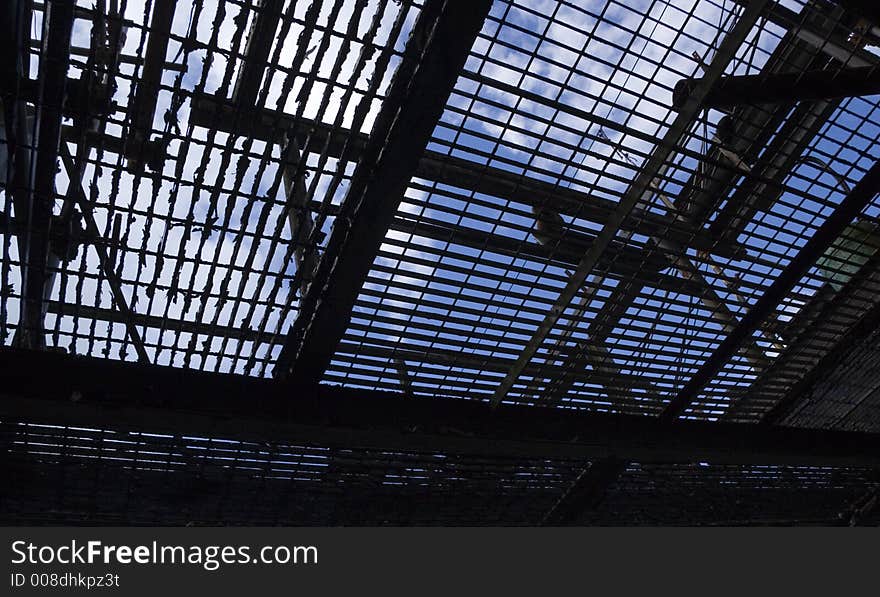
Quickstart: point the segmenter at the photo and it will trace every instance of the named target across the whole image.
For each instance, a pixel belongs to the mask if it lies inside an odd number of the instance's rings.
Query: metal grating
[[[560,1],[551,12],[527,3],[495,3],[359,297],[351,323],[324,378],[351,386],[484,399],[493,395],[556,298],[640,168],[663,139],[673,115],[668,99],[677,80],[702,70],[694,55],[707,62],[742,10],[734,3],[692,2],[689,10],[663,2],[609,3],[586,8]],[[731,114],[737,129],[732,142],[717,144],[720,110],[700,114],[651,183],[653,190],[639,201],[562,317],[523,371],[507,400],[620,412],[657,413],[676,394],[810,238],[878,156],[876,98],[865,97],[827,105],[766,107],[748,106]],[[859,269],[857,246],[854,261],[843,259],[811,269],[697,399],[688,416],[717,419],[786,348],[797,328],[791,322],[829,276]],[[798,27],[787,30],[768,19],[759,19],[725,72],[740,74],[842,68],[843,64],[807,42]],[[819,25],[828,38],[845,38],[841,12],[806,6],[799,21]],[[536,210],[563,217],[542,233]],[[847,46],[851,56],[864,57],[857,44]],[[862,214],[876,219],[876,203]]]
[[[57,274],[46,317],[47,342],[70,352],[130,360],[138,358],[140,344],[149,363],[264,376],[280,349],[283,333],[296,316],[300,283],[293,253],[309,245],[321,252],[320,236],[332,227],[334,215],[345,194],[354,162],[335,156],[327,144],[307,134],[317,121],[336,134],[369,133],[419,9],[413,2],[342,2],[292,3],[283,10],[230,1],[154,2],[102,2],[106,15],[85,2],[76,9],[71,44],[76,50],[66,75],[70,79],[83,79],[90,73],[102,73],[102,85],[112,89],[112,108],[94,121],[83,143],[72,124],[65,124],[64,140],[78,145],[59,173],[56,210],[81,184],[95,217],[96,235]],[[218,129],[221,122],[245,121],[261,106],[276,110],[276,120],[263,123],[270,130],[299,123],[302,172],[316,238],[291,241],[283,174],[282,138],[232,134]],[[9,229],[4,237],[3,343],[9,344],[20,325],[18,307],[22,293],[17,242]],[[166,51],[153,66],[139,59],[164,32],[145,26],[161,11],[172,13]],[[119,53],[107,42],[98,50],[116,59],[105,65],[89,51],[91,32],[100,28],[108,38],[122,27]],[[35,79],[41,59],[43,5],[34,6],[30,77]],[[252,39],[259,19],[276,19],[263,57],[254,56]],[[265,78],[255,81],[251,99],[236,97],[243,69],[265,66]],[[109,279],[116,277],[128,309],[120,309]],[[95,246],[113,256],[111,267],[105,267]],[[126,330],[126,322],[133,324],[141,338],[137,343]],[[5,215],[14,212],[7,193]],[[146,81],[148,70],[157,71],[153,81]]]
[[[492,413],[509,406],[655,418],[661,432],[681,419],[765,429],[787,426],[878,433],[877,317],[880,286],[880,88],[880,25],[845,2],[825,0],[607,0],[587,4],[564,0],[307,0],[18,0],[3,10],[0,254],[0,345],[12,362],[28,349],[83,356],[228,375],[232,396],[247,378],[295,401],[337,384],[381,405],[389,392],[404,400],[460,403]],[[610,447],[604,460],[511,458],[330,447],[59,425],[38,425],[4,404],[0,413],[10,474],[20,482],[3,511],[36,522],[321,524],[539,524],[559,520],[608,524],[828,524],[847,521],[850,505],[871,521],[864,495],[877,491],[877,474],[867,469],[630,462]],[[109,394],[137,409],[139,389],[113,387]],[[453,441],[457,431],[443,427],[439,441]],[[64,387],[75,403],[80,387]]]

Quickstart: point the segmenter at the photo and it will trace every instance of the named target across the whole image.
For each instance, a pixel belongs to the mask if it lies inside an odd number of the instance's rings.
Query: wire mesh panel
[[[296,312],[299,298],[317,261],[357,158],[356,145],[370,130],[419,8],[411,2],[365,1],[246,3],[223,0],[182,2],[81,2],[73,12],[70,61],[66,73],[68,98],[89,82],[91,95],[82,106],[66,106],[53,211],[75,217],[52,220],[52,235],[65,235],[73,253],[49,266],[55,283],[46,285],[45,343],[71,352],[210,370],[265,375]],[[18,311],[23,295],[17,234],[25,221],[7,192],[4,210],[2,338],[8,345],[22,325]],[[29,57],[31,80],[50,62],[42,29],[47,5],[35,3]],[[76,108],[89,115],[84,124]]]
[[[698,110],[679,138],[668,132],[676,114],[671,101],[678,81],[708,72],[721,47],[745,12],[737,2],[619,3],[611,1],[586,7],[571,3],[495,2],[359,297],[353,317],[324,380],[356,386],[489,400],[513,368],[585,255],[623,199],[635,192],[632,182],[660,148],[671,147],[576,294],[502,398],[509,401],[647,414],[659,414],[740,322],[877,158],[875,98],[870,97],[815,102],[743,103],[731,108]],[[720,72],[762,76],[819,69],[831,72],[877,61],[853,16],[821,3],[803,3],[794,9],[769,3]],[[763,321],[714,380],[701,391],[685,416],[714,419],[724,415],[782,353],[791,354],[799,320],[826,279],[855,274],[870,251],[853,246],[823,257]],[[852,226],[875,214],[870,205]]]

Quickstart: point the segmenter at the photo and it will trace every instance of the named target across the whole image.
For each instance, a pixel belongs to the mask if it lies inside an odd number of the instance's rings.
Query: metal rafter
[[[22,277],[23,293],[21,305],[21,325],[18,329],[16,340],[20,346],[39,348],[45,346],[43,298],[51,291],[54,275],[51,270],[58,265],[58,259],[50,249],[50,232],[55,196],[55,180],[58,167],[58,156],[70,53],[69,49],[74,18],[74,0],[54,0],[46,5],[43,23],[43,46],[40,53],[37,100],[35,119],[35,158],[30,162],[31,169],[28,186],[30,198],[26,205],[16,204],[17,217],[26,225],[22,255]],[[26,118],[25,113],[19,113],[18,118]]]
[[[110,258],[110,254],[107,247],[102,243],[96,243],[92,245],[98,256],[100,266],[110,285],[115,306],[122,316],[127,333],[134,347],[140,362],[146,363],[150,361],[142,338],[134,321],[133,311],[129,306],[123,288],[121,279],[115,269],[115,263]],[[102,237],[93,213],[93,207],[80,183],[72,180],[69,192],[80,209],[85,221],[85,233],[95,241]],[[60,153],[68,172],[73,172],[75,168],[74,160],[65,144],[61,143]]]
[[[153,122],[160,91],[162,75],[165,69],[165,61],[176,4],[175,0],[153,0],[150,24],[150,30],[143,67],[132,104],[129,108],[130,120],[130,127],[125,150],[126,154],[137,169],[143,164],[148,162],[150,134],[153,128]]]
[[[274,373],[277,378],[293,374],[318,381],[329,363],[333,352],[343,335],[359,290],[402,200],[405,188],[418,167],[418,163],[460,70],[491,6],[491,2],[484,0],[465,3],[429,0],[422,8],[387,96],[378,115],[363,155],[353,175],[350,187],[334,226],[326,251],[307,293],[301,303],[300,312],[277,361]]]
[[[243,106],[251,106],[255,104],[260,89],[260,85],[267,65],[271,48],[281,17],[282,2],[278,2],[274,0],[258,0],[253,8],[256,12],[248,36],[244,61],[233,91],[233,103]]]
[[[507,405],[497,408],[472,400],[401,399],[400,394],[173,369],[152,365],[2,348],[0,353],[5,384],[0,409],[1,419],[166,433],[266,442],[298,442],[333,447],[530,458],[614,459],[644,462],[691,462],[696,459],[722,464],[880,466],[880,434],[794,429],[756,429],[750,426],[687,421],[661,422],[651,418],[581,413]],[[39,373],[53,370],[51,377]]]
[[[729,109],[745,104],[766,103],[775,104],[802,101],[825,101],[880,93],[880,70],[874,65],[844,68],[836,71],[822,70],[766,74],[724,76],[718,79],[710,92],[703,100],[703,105],[708,108]],[[672,105],[676,110],[684,107],[696,87],[701,84],[701,78],[681,79],[675,86]]]

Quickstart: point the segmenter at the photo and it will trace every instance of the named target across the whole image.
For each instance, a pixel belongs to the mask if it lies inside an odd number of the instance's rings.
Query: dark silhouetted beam
[[[520,258],[533,258],[553,262],[563,266],[572,266],[578,263],[579,258],[595,239],[595,236],[573,232],[566,233],[556,248],[501,235],[463,227],[451,227],[424,221],[418,221],[396,218],[389,229],[399,232],[472,248],[479,251],[487,251]],[[660,256],[640,251],[637,247],[613,241],[611,251],[597,263],[597,270],[619,279],[625,279],[641,276],[645,283],[672,292],[698,296],[706,287],[696,282],[658,272],[670,265]]]
[[[104,86],[96,85],[91,90],[88,84],[81,79],[68,76],[64,82],[65,94],[64,102],[59,106],[63,117],[75,118],[84,113],[92,112],[105,113],[109,106],[109,100],[106,99]],[[34,79],[23,77],[19,79],[19,97],[34,105],[40,105],[40,78]]]
[[[62,316],[77,317],[115,323],[126,324],[130,320],[135,326],[173,332],[197,334],[209,336],[254,341],[259,338],[258,332],[250,328],[215,325],[210,323],[191,321],[179,320],[143,314],[133,314],[128,315],[118,310],[84,305],[75,305],[51,300],[48,304],[48,312]]]
[[[430,0],[423,5],[368,142],[353,174],[348,191],[334,225],[326,250],[307,293],[301,302],[299,314],[289,334],[274,371],[277,377],[296,375],[316,382],[320,379],[347,327],[356,298],[399,207],[407,185],[412,177],[473,43],[491,6],[490,0],[466,2]]]
[[[0,17],[0,91],[3,101],[3,140],[5,144],[0,151],[4,191],[14,204],[16,213],[23,217],[28,212],[30,201],[30,181],[33,143],[31,127],[28,122],[29,109],[26,103],[27,94],[22,85],[29,70],[30,54],[27,50],[27,40],[30,36],[31,11],[25,1],[6,1]],[[19,255],[26,255],[26,236],[21,236],[18,240]]]
[[[99,259],[100,266],[111,288],[114,304],[122,315],[128,336],[134,347],[140,362],[148,364],[149,360],[145,347],[144,342],[133,320],[133,311],[128,305],[128,301],[123,290],[122,279],[115,269],[115,265],[110,259],[108,250],[104,243],[96,242],[92,246]],[[69,189],[72,198],[80,208],[85,224],[86,237],[97,240],[102,237],[93,213],[93,207],[86,194],[80,182],[72,182]],[[71,175],[75,168],[73,160],[65,143],[59,149],[71,180],[75,180]]]
[[[46,352],[4,348],[0,350],[0,373],[4,382],[0,395],[0,420],[233,439],[244,441],[298,443],[350,449],[365,448],[409,452],[519,458],[577,459],[591,462],[609,458],[638,462],[708,462],[720,464],[754,464],[880,467],[880,434],[785,428],[768,429],[747,425],[685,421],[661,422],[653,418],[585,413],[568,410],[507,405],[497,408],[475,400],[419,398],[403,400],[400,394],[202,372]]]
[[[228,326],[196,321],[176,320],[152,315],[129,312],[125,314],[119,310],[85,305],[48,301],[47,311],[60,316],[81,318],[123,324],[132,323],[139,328],[148,328],[175,333],[186,333],[248,341],[269,341],[266,335],[253,328]],[[396,346],[378,346],[342,341],[337,348],[336,355],[353,355],[349,358],[365,356],[407,361],[418,364],[424,363],[502,372],[507,371],[512,359],[468,354],[458,351],[435,348],[421,350]],[[640,387],[648,385],[635,380],[626,383],[634,383]],[[596,377],[608,383],[615,381],[611,378]],[[0,231],[3,230],[2,216],[0,216]],[[544,368],[545,373],[549,370]]]
[[[495,168],[484,166],[474,162],[433,152],[427,152],[420,162],[416,175],[430,180],[500,197],[528,205],[595,222],[604,222],[617,208],[616,202],[573,189]],[[737,249],[734,243],[720,242],[700,231],[690,230],[672,218],[636,208],[628,219],[621,224],[622,229],[648,236],[661,236],[696,249],[728,257],[742,256],[744,252]]]
[[[873,66],[860,66],[833,70],[813,70],[802,72],[725,76],[720,78],[701,101],[704,108],[727,109],[746,104],[769,104],[841,99],[848,97],[880,94],[880,68]],[[685,78],[676,83],[673,93],[673,107],[678,111],[684,107],[704,78]]]
[[[143,57],[130,55],[118,55],[118,60],[120,64],[128,64],[142,66],[145,62]],[[89,57],[91,49],[77,46],[71,46],[71,56]],[[185,65],[171,62],[166,62],[163,66],[164,70],[175,72],[185,72]],[[31,48],[35,50],[39,48],[39,43],[35,41],[31,41]],[[84,18],[91,20],[92,17],[84,15]],[[77,7],[78,13],[82,7]]]
[[[40,348],[45,345],[44,330],[44,297],[51,289],[53,276],[49,268],[59,263],[50,250],[50,231],[55,195],[55,181],[58,168],[58,156],[68,69],[70,61],[69,51],[74,17],[74,0],[56,0],[47,3],[44,16],[38,78],[38,95],[35,120],[36,140],[36,156],[29,187],[31,194],[30,200],[26,206],[16,205],[16,216],[25,226],[22,284],[23,288],[20,321],[15,340],[18,346]]]
[[[248,35],[244,61],[233,92],[233,102],[246,106],[253,106],[256,102],[263,76],[269,60],[269,55],[281,15],[282,2],[275,0],[261,0],[254,8],[256,12]]]
[[[718,347],[667,406],[661,418],[666,419],[676,418],[683,413],[701,391],[776,307],[789,291],[807,272],[828,247],[834,242],[852,221],[880,192],[880,160],[873,166],[808,240],[786,268],[763,293],[753,306],[743,317],[736,328],[728,334]]]
[[[62,140],[71,143],[83,143],[89,148],[93,148],[122,155],[126,150],[126,141],[118,137],[97,131],[89,130],[82,130],[72,126],[65,126],[62,130]],[[149,165],[152,170],[159,171],[166,156],[167,146],[157,140],[145,140],[140,144],[139,155],[141,160]],[[130,168],[135,171],[140,171],[136,168]]]
[[[597,222],[603,222],[617,207],[617,202],[580,191],[427,149],[422,155],[415,172],[415,177],[506,199],[530,206],[543,207],[562,214]],[[348,161],[359,161],[367,142],[367,135],[303,118],[298,118],[265,108],[249,109],[244,105],[239,108],[213,95],[199,95],[193,99],[190,120],[194,125],[226,131],[234,135],[251,137],[280,143],[280,132],[289,129],[302,147],[311,136],[311,147],[325,147],[328,155]],[[734,243],[721,242],[704,232],[685,229],[671,218],[635,208],[631,218],[623,223],[624,228],[648,236],[663,236],[701,251],[709,251],[720,256],[739,257],[742,252]]]
[[[152,13],[144,64],[137,86],[135,96],[129,109],[130,131],[126,147],[126,155],[136,163],[143,163],[142,155],[142,146],[149,138],[157,105],[161,82],[176,3],[174,0],[153,0]]]

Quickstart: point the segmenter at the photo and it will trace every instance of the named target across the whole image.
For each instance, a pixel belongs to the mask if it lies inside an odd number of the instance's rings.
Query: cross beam
[[[0,349],[0,371],[4,380],[0,405],[0,420],[267,442],[300,443],[343,448],[363,448],[424,453],[480,455],[493,457],[598,460],[609,458],[640,462],[709,462],[722,464],[822,465],[847,467],[880,466],[880,434],[782,428],[762,428],[752,425],[682,421],[662,422],[652,418],[596,414],[559,409],[506,405],[496,408],[476,400],[422,398],[402,399],[400,394],[193,371],[153,365],[5,348]]]
[[[256,12],[249,31],[245,53],[245,58],[233,92],[233,102],[243,106],[251,106],[256,103],[264,73],[269,60],[269,55],[281,17],[282,3],[274,0],[260,0],[254,8]]]
[[[414,176],[434,182],[463,188],[517,202],[532,207],[543,207],[561,214],[597,222],[604,221],[617,207],[617,202],[573,189],[427,149],[421,155]],[[280,143],[280,132],[288,130],[302,147],[309,136],[313,147],[326,147],[327,155],[347,161],[360,161],[368,140],[366,135],[304,118],[297,118],[269,109],[240,107],[213,95],[198,95],[193,100],[190,120],[194,125],[221,130],[234,135]],[[698,230],[685,229],[672,218],[635,208],[631,217],[622,224],[624,228],[645,236],[663,236],[701,251],[709,251],[722,257],[738,257],[744,251],[733,243],[719,242],[717,238]]]
[[[429,0],[422,8],[360,161],[354,171],[348,192],[335,223],[324,255],[300,307],[299,315],[278,358],[274,373],[278,377],[297,375],[315,382],[320,379],[347,327],[356,298],[398,209],[407,185],[418,167],[418,163],[475,39],[491,6],[489,0],[477,0],[465,3]]]
[[[130,128],[126,143],[125,152],[134,168],[141,168],[144,163],[149,163],[150,139],[161,83],[162,75],[165,69],[165,61],[176,4],[174,0],[154,0],[150,23],[150,30],[143,67],[140,78],[137,83],[136,92],[129,110],[130,120]]]

